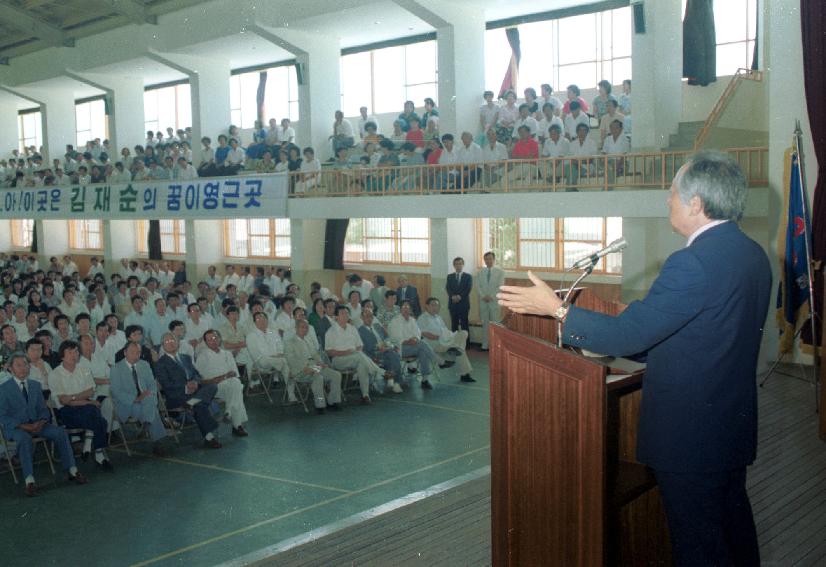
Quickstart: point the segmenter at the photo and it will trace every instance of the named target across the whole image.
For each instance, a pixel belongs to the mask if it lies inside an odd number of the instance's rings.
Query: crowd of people
[[[339,295],[313,281],[305,301],[288,268],[226,265],[222,276],[210,265],[206,277],[194,286],[187,278],[185,263],[152,262],[124,259],[108,278],[98,257],[91,258],[88,271],[82,278],[72,256],[53,257],[44,269],[33,255],[1,255],[2,293],[0,315],[0,430],[7,441],[14,441],[28,496],[38,494],[33,471],[33,444],[40,436],[55,443],[70,479],[82,485],[87,479],[77,470],[69,438],[74,435],[84,461],[91,459],[100,470],[114,471],[106,450],[111,432],[132,422],[153,442],[153,454],[166,455],[169,430],[189,420],[196,422],[206,448],[219,449],[218,422],[222,418],[232,423],[232,436],[247,437],[245,395],[263,389],[269,397],[268,383],[283,382],[288,403],[305,403],[311,394],[317,414],[340,410],[345,386],[358,383],[361,403],[370,406],[372,394],[399,393],[417,385],[429,391],[437,368],[456,366],[462,382],[474,382],[467,354],[467,316],[471,279],[458,258],[456,274],[448,278],[452,331],[440,317],[440,300],[428,297],[422,306],[417,289],[402,275],[394,288],[379,274],[370,283],[357,274],[350,274]]]
[[[513,90],[506,91],[497,103],[491,90],[484,93],[477,127],[460,132],[440,132],[439,111],[433,98],[426,98],[420,115],[413,101],[407,101],[393,124],[393,132],[382,133],[378,118],[362,106],[355,126],[337,110],[329,139],[333,156],[330,165],[337,169],[382,169],[405,165],[478,165],[461,175],[463,183],[472,185],[482,173],[489,183],[497,181],[503,172],[481,165],[510,159],[519,160],[625,154],[630,151],[631,127],[631,80],[623,81],[621,95],[614,96],[610,82],[603,80],[598,83],[599,94],[588,105],[576,84],[567,86],[564,104],[550,84],[541,84],[539,96],[533,87],[525,88],[521,100]],[[234,124],[214,140],[206,135],[195,145],[190,128],[146,133],[145,143],[118,151],[106,140],[89,140],[83,149],[68,145],[63,157],[44,162],[42,152],[33,147],[13,151],[8,159],[0,160],[0,180],[5,188],[163,180],[187,181],[201,177],[229,176],[245,172],[259,173],[294,172],[297,178],[291,189],[299,194],[317,185],[323,165],[312,146],[299,146],[289,118],[269,120],[268,127],[257,121],[249,144]],[[459,169],[438,182],[452,187]],[[371,184],[385,183],[374,178]]]

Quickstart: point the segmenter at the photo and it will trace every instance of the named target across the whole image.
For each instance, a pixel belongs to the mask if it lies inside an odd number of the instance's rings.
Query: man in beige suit
[[[500,308],[496,298],[500,286],[504,285],[505,275],[501,268],[495,266],[495,255],[491,250],[484,254],[485,267],[481,268],[475,278],[479,301],[479,310],[483,328],[481,348],[486,352],[489,348],[488,336],[489,322],[500,322]]]
[[[331,368],[323,362],[319,352],[309,341],[305,340],[309,329],[309,323],[305,320],[297,320],[295,324],[295,334],[286,340],[285,354],[290,373],[290,380],[310,384],[317,413],[324,413],[326,406],[338,411],[341,400],[341,373]],[[329,385],[329,393],[325,398],[325,384]]]

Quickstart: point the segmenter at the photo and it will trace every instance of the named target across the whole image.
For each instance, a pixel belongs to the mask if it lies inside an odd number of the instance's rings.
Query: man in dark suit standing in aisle
[[[408,276],[402,275],[398,278],[397,298],[400,306],[402,301],[410,301],[414,317],[418,317],[421,313],[421,307],[417,288],[409,284]]]
[[[619,316],[610,316],[567,305],[544,283],[531,274],[534,287],[524,288],[503,286],[498,296],[502,305],[516,312],[550,315],[564,322],[563,339],[568,344],[615,356],[647,353],[647,362],[639,424],[637,458],[655,471],[667,516],[675,566],[718,565],[759,566],[759,551],[753,516],[745,486],[746,468],[756,457],[757,423],[756,373],[763,327],[766,320],[771,284],[771,269],[764,250],[737,227],[745,206],[747,183],[741,170],[728,156],[715,152],[700,152],[676,174],[668,201],[672,228],[687,239],[687,245],[670,256],[645,299],[630,304]]]
[[[446,285],[446,290],[449,300],[449,310],[451,318],[451,330],[455,332],[460,329],[469,331],[468,324],[468,316],[470,308],[470,295],[472,288],[472,275],[463,272],[464,264],[463,258],[458,257],[453,260],[454,273],[448,275]]]

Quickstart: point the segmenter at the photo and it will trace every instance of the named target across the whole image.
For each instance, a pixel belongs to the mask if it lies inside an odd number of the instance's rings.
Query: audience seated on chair
[[[265,373],[277,372],[285,379],[289,374],[284,354],[283,342],[278,332],[270,328],[266,313],[259,311],[253,314],[253,322],[254,326],[247,335],[246,340],[249,356],[254,367]],[[291,402],[295,401],[294,390],[288,387],[288,392]]]
[[[418,319],[417,323],[425,340],[437,355],[448,354],[455,356],[455,361],[457,365],[461,381],[466,382],[476,382],[471,376],[472,367],[465,351],[468,338],[468,334],[466,330],[451,332],[439,314],[440,308],[440,303],[438,299],[432,297],[427,300],[425,310]]]
[[[240,374],[236,363],[230,352],[221,348],[221,338],[218,332],[214,330],[204,332],[203,340],[205,347],[197,354],[195,366],[202,378],[201,382],[207,384],[217,384],[216,397],[226,402],[226,411],[232,423],[232,432],[234,436],[244,437],[248,435],[244,427],[248,419],[243,397],[243,385],[240,380]]]
[[[437,363],[436,355],[429,344],[423,341],[421,332],[412,313],[411,301],[406,300],[401,303],[400,312],[389,324],[389,335],[391,343],[399,346],[402,358],[416,357],[422,377],[422,389],[432,389],[430,378]]]
[[[363,344],[357,330],[349,322],[349,311],[346,306],[337,306],[335,310],[335,321],[325,335],[324,346],[327,354],[330,358],[333,368],[340,371],[349,370],[355,371],[360,387],[363,404],[371,404],[369,392],[371,380],[378,384],[383,382],[384,371],[378,366],[362,351]]]
[[[338,411],[341,400],[341,373],[328,366],[324,361],[312,342],[306,340],[311,336],[309,323],[305,320],[297,320],[295,332],[286,342],[285,349],[286,360],[288,364],[290,380],[288,384],[295,388],[294,382],[309,383],[313,395],[315,408],[318,413],[323,413],[327,407]],[[325,386],[329,387],[329,393],[325,394]]]
[[[362,326],[357,329],[363,344],[363,351],[367,356],[390,374],[389,376],[385,375],[386,379],[385,386],[395,393],[402,393],[401,382],[407,379],[403,372],[399,349],[390,342],[388,335],[379,322],[375,320],[372,308],[365,306],[362,310]]]

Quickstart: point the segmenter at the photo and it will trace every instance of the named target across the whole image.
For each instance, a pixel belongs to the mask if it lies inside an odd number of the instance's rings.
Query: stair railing
[[[739,68],[731,79],[695,138],[694,147],[695,151],[700,149],[710,134],[711,130],[719,121],[725,109],[733,97],[738,88],[743,81],[750,81],[761,82],[763,78],[763,71]]]

